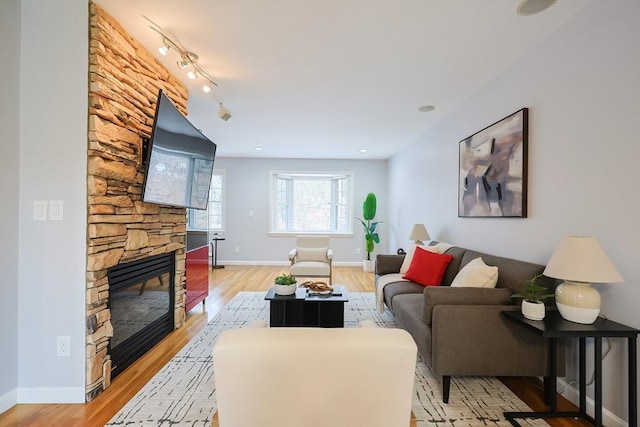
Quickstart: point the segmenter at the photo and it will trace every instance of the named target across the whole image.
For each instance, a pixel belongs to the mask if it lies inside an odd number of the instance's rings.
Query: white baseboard
[[[579,390],[570,385],[561,379],[557,379],[557,390],[563,390],[562,396],[571,401],[574,405],[579,406]],[[628,423],[603,407],[602,411],[603,425],[610,427],[628,427]],[[586,403],[587,408],[586,409],[588,414],[593,417],[595,413],[594,407],[595,407],[593,399],[587,396]]]
[[[262,265],[271,266],[287,266],[291,264],[287,261],[253,261],[231,260],[228,261],[224,260],[218,260],[218,265],[251,265],[258,266]]]
[[[40,404],[55,403],[85,403],[85,391],[84,387],[72,387],[48,388],[18,388],[17,393],[17,403],[22,404],[36,403]]]
[[[18,403],[17,396],[17,389],[14,389],[0,396],[0,414],[6,411]]]
[[[218,260],[218,265],[254,265],[258,266],[262,265],[271,266],[288,266],[291,264],[287,261],[249,261],[231,260],[227,261],[223,260]],[[333,265],[336,266],[362,266],[362,261],[357,261],[355,262],[334,262]]]

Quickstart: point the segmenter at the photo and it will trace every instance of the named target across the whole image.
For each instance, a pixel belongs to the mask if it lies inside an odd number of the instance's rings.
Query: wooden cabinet
[[[190,310],[205,299],[209,293],[209,256],[208,245],[206,245],[195,249],[189,250],[186,255],[186,311]]]

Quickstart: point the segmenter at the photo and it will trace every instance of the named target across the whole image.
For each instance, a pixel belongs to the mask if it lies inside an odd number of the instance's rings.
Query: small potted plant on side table
[[[296,287],[297,281],[294,276],[285,274],[281,274],[275,278],[275,293],[278,295],[291,295],[295,293],[297,286]]]
[[[542,276],[542,273],[524,282],[524,284],[522,293],[517,293],[512,295],[512,298],[523,298],[521,307],[521,311],[524,317],[530,320],[543,320],[546,312],[543,300],[549,298],[554,297],[555,293],[547,293],[548,289],[535,283],[538,278]]]

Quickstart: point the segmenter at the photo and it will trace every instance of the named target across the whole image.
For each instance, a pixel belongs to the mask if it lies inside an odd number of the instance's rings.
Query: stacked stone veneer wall
[[[175,328],[183,326],[185,317],[185,257],[186,209],[160,206],[141,202],[143,167],[142,137],[150,137],[158,91],[162,88],[185,115],[188,95],[186,88],[101,8],[91,2],[90,13],[88,172],[87,183],[88,192],[86,310],[86,400],[90,401],[110,385],[111,377],[111,361],[108,351],[109,341],[113,334],[110,312],[107,305],[109,296],[108,269],[115,265],[171,251],[176,251],[175,296]]]

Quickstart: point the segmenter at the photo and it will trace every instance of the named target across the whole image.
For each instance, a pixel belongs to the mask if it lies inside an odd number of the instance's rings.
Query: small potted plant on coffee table
[[[281,274],[275,278],[275,293],[278,295],[291,295],[295,293],[297,286],[296,287],[297,281],[295,277],[289,274]]]
[[[545,306],[542,300],[556,296],[552,293],[548,293],[548,288],[535,284],[536,280],[542,276],[542,273],[526,281],[525,280],[522,293],[517,293],[512,295],[512,298],[523,298],[521,308],[522,313],[525,318],[532,320],[543,320],[545,316]]]

